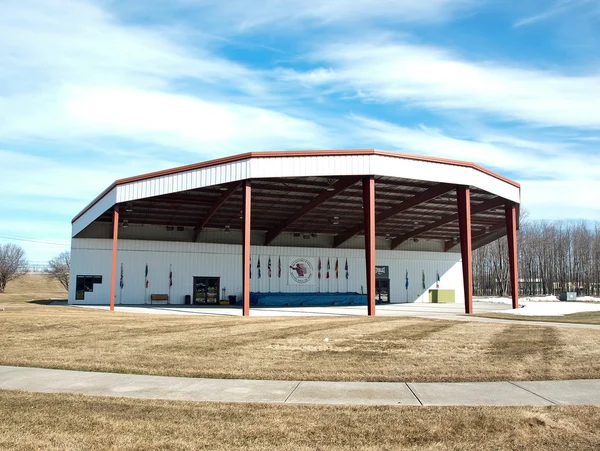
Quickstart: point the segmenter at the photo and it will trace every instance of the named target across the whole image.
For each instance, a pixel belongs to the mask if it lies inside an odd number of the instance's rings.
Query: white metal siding
[[[119,240],[119,249],[117,259],[116,304],[143,304],[152,293],[169,293],[169,265],[172,265],[173,283],[171,290],[172,303],[184,303],[184,295],[192,295],[193,276],[212,276],[221,278],[221,288],[226,287],[226,295],[236,295],[240,300],[242,289],[241,246],[227,244],[125,240]],[[276,246],[252,246],[252,268],[251,291],[271,292],[299,292],[320,291],[327,292],[366,291],[366,282],[364,249],[329,249]],[[434,287],[438,270],[441,278],[441,288],[452,288],[456,290],[456,302],[463,302],[462,272],[458,253],[377,250],[376,265],[389,265],[392,302],[427,302],[427,289]],[[109,297],[112,241],[105,239],[73,239],[69,303],[109,304]],[[300,287],[287,285],[287,268],[291,257],[320,257],[323,266],[320,286]],[[94,291],[85,294],[85,301],[75,301],[75,275],[103,275],[103,284],[94,286]],[[150,287],[145,291],[144,282],[144,271],[148,263]],[[120,290],[119,285],[121,262],[124,269],[124,288]],[[272,260],[272,276],[269,280],[267,267],[269,255]],[[328,258],[331,265],[330,280],[325,279]],[[282,264],[282,279],[277,278],[279,256]],[[262,277],[258,279],[257,264],[260,255]],[[339,278],[335,278],[335,260],[339,260]],[[346,282],[344,267],[348,258],[349,278]],[[409,274],[409,289],[405,290],[406,270]],[[426,290],[422,286],[422,276],[425,272]]]

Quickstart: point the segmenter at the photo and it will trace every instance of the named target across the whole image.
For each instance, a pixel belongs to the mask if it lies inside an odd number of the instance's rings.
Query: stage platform
[[[367,305],[367,295],[353,292],[339,293],[322,293],[318,292],[308,293],[285,293],[280,292],[276,293],[250,293],[250,302],[251,306],[277,307],[286,306],[292,306],[294,307],[305,306],[309,307],[314,306],[338,306]]]

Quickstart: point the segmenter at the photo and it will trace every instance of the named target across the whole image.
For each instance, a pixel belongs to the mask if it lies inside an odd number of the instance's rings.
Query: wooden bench
[[[151,303],[152,305],[153,301],[166,301],[168,304],[169,302],[169,295],[167,294],[151,294]]]

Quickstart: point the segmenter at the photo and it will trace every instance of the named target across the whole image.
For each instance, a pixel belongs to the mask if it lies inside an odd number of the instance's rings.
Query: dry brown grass
[[[5,449],[220,449],[279,449],[284,450],[335,449],[339,450],[358,449],[372,450],[387,449],[433,450],[528,449],[562,450],[569,449],[598,449],[600,445],[600,408],[591,406],[533,407],[351,407],[248,404],[202,403],[112,398],[59,394],[46,394],[0,391],[0,448]]]
[[[595,378],[600,377],[600,330],[473,322],[447,321],[400,317],[306,317],[252,318],[127,314],[70,307],[43,307],[33,308],[9,307],[0,312],[0,364],[7,365],[196,377],[301,380],[385,381],[484,381]]]
[[[67,299],[67,292],[57,281],[48,279],[47,276],[40,274],[29,274],[12,281],[7,284],[5,292],[0,294],[0,306],[29,305],[43,304],[47,300],[51,298],[58,299]],[[33,300],[39,302],[28,302]]]
[[[484,313],[476,315],[477,316],[499,319],[505,319],[519,321],[538,321],[549,322],[572,323],[595,324],[600,324],[600,311],[594,312],[581,312],[559,316],[531,316],[519,315],[504,313]]]

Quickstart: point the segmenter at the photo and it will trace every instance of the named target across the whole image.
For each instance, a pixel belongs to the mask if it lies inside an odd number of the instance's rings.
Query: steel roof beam
[[[434,222],[414,230],[394,239],[391,245],[392,250],[396,248],[409,239],[439,227],[458,220],[459,216],[457,212],[453,214],[447,215]],[[477,214],[501,206],[503,206],[506,201],[499,197],[482,202],[471,208],[471,215]]]
[[[453,185],[439,184],[419,193],[412,197],[404,201],[400,204],[394,207],[389,208],[376,215],[375,220],[375,225],[398,214],[411,208],[447,193],[455,188]],[[340,233],[334,239],[334,247],[338,247],[345,242],[357,234],[364,230],[364,226],[361,222]]]
[[[332,185],[333,191],[324,191],[290,216],[283,220],[276,226],[267,232],[265,240],[265,245],[268,245],[289,226],[304,215],[341,192],[358,182],[362,178],[358,177],[346,177],[339,179],[336,183]]]
[[[240,182],[229,185],[227,189],[211,207],[207,214],[203,218],[194,229],[193,242],[196,242],[202,230],[208,222],[215,214],[218,210],[234,193],[237,189],[241,186],[242,182]]]

